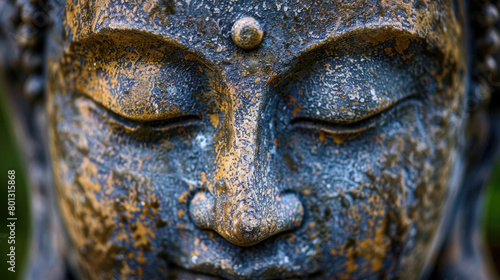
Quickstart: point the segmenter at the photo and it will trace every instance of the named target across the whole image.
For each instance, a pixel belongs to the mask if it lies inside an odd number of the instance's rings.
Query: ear
[[[481,231],[483,227],[483,209],[487,183],[500,153],[500,111],[489,107],[471,113],[468,129],[468,164],[464,180],[459,192],[456,205],[450,212],[454,214],[453,221],[444,227],[448,229],[445,240],[432,275],[431,279],[495,279],[493,269],[483,238]]]
[[[499,23],[499,0],[491,2],[485,1],[472,1],[470,9],[472,13],[470,17],[471,21],[474,44],[472,48],[472,65],[468,98],[468,107],[469,117],[466,129],[466,149],[465,154],[467,161],[466,173],[458,195],[457,202],[451,212],[454,216],[450,223],[444,226],[448,231],[445,236],[445,240],[432,274],[431,279],[494,279],[494,271],[483,243],[482,223],[484,200],[487,184],[496,161],[500,155],[500,80],[497,74],[497,67],[500,61],[500,37],[498,33]]]

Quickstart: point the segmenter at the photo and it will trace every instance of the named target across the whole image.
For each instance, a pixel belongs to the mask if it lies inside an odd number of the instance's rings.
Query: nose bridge
[[[262,201],[262,196],[263,180],[259,180],[258,172],[257,168],[259,156],[259,138],[268,137],[271,131],[262,131],[260,127],[262,109],[265,97],[264,84],[260,82],[249,81],[249,78],[240,78],[238,84],[228,84],[229,90],[229,98],[232,105],[232,111],[227,117],[231,119],[226,123],[233,133],[221,137],[231,137],[231,139],[226,139],[223,143],[230,142],[229,148],[223,153],[217,153],[217,169],[214,176],[216,197],[220,197],[219,201],[230,200],[232,204],[227,206],[233,208],[234,211],[255,210],[262,212],[263,209],[258,209],[258,201]]]

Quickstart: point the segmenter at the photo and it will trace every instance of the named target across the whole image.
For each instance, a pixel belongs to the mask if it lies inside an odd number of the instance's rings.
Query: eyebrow
[[[336,48],[341,43],[345,41],[351,41],[355,39],[376,45],[393,40],[395,40],[396,45],[395,49],[398,53],[402,54],[404,50],[408,47],[411,41],[415,41],[432,47],[437,47],[437,49],[441,54],[445,54],[448,51],[444,49],[439,45],[431,44],[432,32],[428,32],[424,34],[419,34],[416,32],[403,28],[397,28],[392,25],[377,25],[375,26],[365,26],[353,29],[340,34],[327,36],[325,39],[308,47],[297,55],[297,59],[311,52],[327,47],[331,47]]]
[[[142,36],[146,39],[163,44],[168,47],[173,47],[181,49],[188,51],[189,48],[170,36],[152,33],[147,31],[138,29],[130,28],[126,28],[106,27],[96,31],[92,31],[69,42],[69,46],[80,44],[84,44],[91,40],[101,40],[106,39],[106,36],[123,36],[138,35]]]
[[[202,64],[212,71],[214,71],[215,65],[212,61],[207,60],[204,56],[195,50],[188,47],[177,40],[167,35],[157,34],[142,30],[129,28],[104,28],[99,30],[96,32],[91,32],[69,43],[69,48],[79,45],[82,45],[88,48],[88,42],[94,40],[99,41],[108,40],[107,36],[114,36],[118,37],[123,36],[129,36],[135,34],[143,37],[143,41],[148,40],[168,48],[173,48],[187,52],[184,59],[188,61],[195,61]]]
[[[285,71],[269,78],[266,84],[271,84],[276,88],[282,82],[291,76],[296,72],[297,67],[301,67],[301,61],[315,55],[318,51],[331,49],[332,55],[338,47],[339,49],[342,43],[356,40],[363,42],[372,43],[373,46],[394,40],[396,44],[395,50],[400,56],[409,47],[411,42],[417,42],[421,45],[433,48],[431,52],[446,57],[447,51],[442,46],[431,44],[429,41],[431,37],[429,32],[423,35],[404,29],[395,27],[391,25],[378,25],[376,26],[365,26],[353,29],[343,33],[328,36],[323,40],[314,44],[299,52],[293,59],[289,61],[289,67],[284,67]],[[352,45],[353,50],[359,47],[356,45]]]
[[[288,63],[287,67],[283,67],[284,71],[275,75],[270,77],[266,84],[272,84],[275,88],[282,82],[291,76],[296,72],[297,67],[301,67],[301,61],[306,60],[312,56],[316,55],[318,51],[325,50],[332,50],[329,56],[334,54],[336,50],[342,48],[341,44],[355,40],[362,42],[364,41],[370,43],[374,46],[387,42],[395,41],[395,50],[398,55],[404,55],[404,51],[409,47],[412,42],[416,42],[429,51],[430,54],[435,54],[444,60],[452,58],[456,63],[458,53],[454,53],[452,48],[447,48],[438,42],[433,42],[437,38],[441,39],[437,34],[432,31],[419,34],[415,31],[402,28],[387,24],[371,25],[359,27],[345,32],[328,36],[323,40],[309,46],[295,55]],[[449,44],[451,43],[447,37],[442,39]],[[359,49],[357,44],[352,46],[353,50]],[[458,45],[455,50],[461,48]]]

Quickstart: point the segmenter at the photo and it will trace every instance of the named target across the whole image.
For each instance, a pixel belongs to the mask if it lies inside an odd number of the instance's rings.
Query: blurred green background
[[[0,186],[2,186],[0,192],[0,200],[4,200],[0,205],[0,219],[4,225],[7,220],[7,170],[16,170],[16,216],[18,219],[16,223],[16,273],[10,273],[7,269],[7,258],[6,253],[11,245],[7,244],[8,230],[5,226],[0,226],[0,279],[19,279],[23,277],[22,270],[27,255],[29,244],[29,233],[30,219],[29,198],[27,190],[26,171],[26,165],[20,155],[20,148],[15,140],[13,128],[10,122],[11,110],[6,104],[6,97],[2,91],[2,87],[0,84],[0,179]],[[486,237],[491,254],[499,272],[500,270],[500,164],[497,163],[488,191],[487,200],[487,205],[485,208],[485,228],[484,233]]]
[[[29,244],[30,211],[29,206],[30,197],[28,196],[27,187],[28,183],[26,179],[26,165],[21,160],[19,147],[15,139],[12,124],[9,123],[11,114],[10,108],[6,104],[6,97],[3,93],[2,87],[0,83],[0,187],[0,271],[0,279],[4,280],[15,279],[19,279],[23,278],[22,269],[25,265],[26,257],[28,252]],[[6,225],[8,216],[8,191],[7,187],[8,181],[8,170],[15,170],[16,195],[15,216],[17,218],[15,232],[15,244],[8,244],[9,230]],[[15,273],[8,271],[9,264],[7,264],[7,260],[10,246],[15,246],[16,263],[15,264]]]
[[[500,272],[500,165],[498,161],[493,173],[490,181],[489,186],[487,197],[487,205],[485,211],[485,228],[484,232],[486,236],[490,250],[497,268],[497,272]]]

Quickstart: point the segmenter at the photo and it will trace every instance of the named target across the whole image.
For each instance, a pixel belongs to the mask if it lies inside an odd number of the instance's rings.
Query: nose
[[[258,84],[251,82],[252,86],[245,90],[229,89],[227,96],[232,105],[225,116],[215,138],[216,159],[213,172],[209,177],[207,191],[200,191],[194,196],[190,204],[190,214],[196,226],[200,228],[213,230],[230,242],[239,246],[252,246],[276,234],[296,228],[303,222],[304,208],[297,194],[290,192],[284,192],[283,186],[278,181],[279,161],[273,138],[274,133],[268,123],[271,123],[272,110],[271,99],[262,93],[263,84]]]
[[[259,208],[255,207],[255,201],[249,200],[238,200],[237,197],[231,197],[227,196],[222,199],[207,192],[198,192],[191,202],[190,213],[196,226],[202,229],[209,229],[218,233],[227,240],[236,245],[244,247],[255,245],[268,238],[281,232],[291,230],[297,227],[302,223],[303,213],[303,207],[297,196],[293,193],[286,193],[273,199],[269,199]]]

